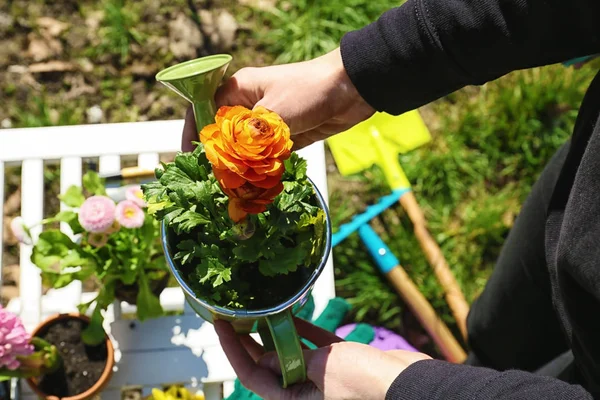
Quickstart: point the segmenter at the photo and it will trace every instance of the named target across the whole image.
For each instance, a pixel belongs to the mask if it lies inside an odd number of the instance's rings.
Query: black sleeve
[[[347,33],[342,39],[340,47],[345,69],[361,95],[376,110],[397,114],[417,108],[465,86],[482,84],[515,70],[557,63],[576,57],[600,53],[600,0],[409,0],[401,6],[385,13],[375,22],[360,30]]]
[[[592,396],[579,385],[571,385],[557,379],[532,374],[527,372],[512,370],[501,372],[490,369],[457,364],[453,364],[438,360],[424,360],[412,364],[398,376],[387,392],[386,400],[415,400],[419,399],[436,400],[463,400],[467,399],[476,400],[593,400]]]

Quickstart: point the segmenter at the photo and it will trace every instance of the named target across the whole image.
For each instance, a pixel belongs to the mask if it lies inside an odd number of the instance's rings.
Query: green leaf
[[[291,248],[286,248],[285,251],[278,252],[275,258],[259,260],[259,269],[260,273],[266,276],[275,276],[281,274],[286,274],[290,272],[296,271],[297,267],[302,264],[306,256],[306,249],[302,246],[298,246]]]
[[[79,234],[85,231],[79,222],[77,213],[72,211],[66,210],[67,211],[62,211],[57,214],[54,218],[54,220],[67,223],[71,229],[74,234]]]
[[[153,294],[149,285],[148,279],[145,273],[140,273],[138,280],[139,289],[136,301],[137,309],[137,316],[141,322],[147,319],[160,317],[164,313],[158,297]]]
[[[173,205],[175,204],[168,200],[163,200],[165,201],[157,202],[153,202],[151,201],[147,203],[147,210],[150,215],[155,215],[160,211]]]
[[[299,156],[296,152],[292,152],[291,156],[286,160],[284,161],[285,173],[281,180],[288,181],[302,181],[306,177],[307,169],[307,161]]]
[[[200,182],[196,182],[191,188],[194,196],[193,203],[202,205],[212,213],[216,212],[215,211],[214,194],[214,187],[211,181],[204,181]]]
[[[70,251],[75,249],[76,246],[69,237],[60,231],[55,229],[52,229],[41,233],[33,249],[31,257],[31,261],[42,270],[47,270],[52,267],[60,265],[62,259],[68,255]]]
[[[178,216],[173,219],[173,224],[177,224],[176,229],[180,232],[189,232],[198,226],[203,225],[210,224],[211,220],[205,216],[193,211],[187,210]]]
[[[246,240],[240,241],[237,246],[233,248],[233,253],[236,258],[243,261],[251,262],[255,262],[262,256],[262,252],[264,248],[262,244],[264,236],[259,233],[255,233],[251,238]]]
[[[143,193],[144,193],[144,198],[148,205],[158,204],[166,200],[166,196],[167,188],[159,181],[154,181],[140,185]]]
[[[83,185],[84,189],[93,195],[101,195],[105,196],[106,194],[105,186],[103,181],[96,172],[92,171],[88,171],[83,177]]]
[[[175,254],[174,259],[180,261],[182,265],[189,263],[192,259],[196,257],[200,257],[201,253],[201,248],[195,241],[191,240],[184,240],[177,245],[177,247],[180,251]]]
[[[313,256],[313,262],[317,261],[321,258],[322,254],[322,248],[324,244],[325,240],[325,236],[326,215],[323,209],[319,209],[317,215],[310,220],[314,225],[314,242],[312,254]]]
[[[101,343],[105,340],[105,332],[102,325],[104,319],[101,313],[101,308],[97,305],[92,314],[90,323],[86,329],[82,333],[82,338],[83,342],[91,346],[97,345]]]
[[[214,277],[212,284],[214,288],[220,285],[224,282],[227,282],[231,280],[231,269],[225,266],[216,259],[208,259],[208,267],[206,275],[200,280],[200,283],[204,283]]]
[[[189,186],[193,184],[193,182],[188,175],[173,165],[168,165],[167,168],[163,174],[160,179],[160,183],[172,191],[183,190],[189,189]]]
[[[180,188],[170,193],[169,192],[169,197],[173,203],[177,206],[182,208],[187,209],[191,208],[191,204],[188,200],[188,196],[184,190]],[[186,192],[191,193],[191,190],[188,187]],[[189,197],[193,196],[190,193]]]
[[[199,165],[197,157],[190,153],[183,153],[176,156],[174,161],[176,166],[184,173],[190,178],[195,181],[203,181],[207,179],[208,175],[204,166]]]
[[[71,185],[65,193],[58,196],[61,201],[65,204],[70,207],[80,207],[85,200],[81,187],[75,185]]]
[[[305,184],[301,184],[297,182],[283,182],[284,190],[276,200],[276,207],[283,211],[296,212],[301,212],[305,211],[305,207],[303,203],[306,200],[313,194],[312,186]]]
[[[163,220],[165,221],[167,225],[171,225],[174,218],[175,218],[181,214],[184,210],[183,208],[173,206],[166,209],[165,209],[163,214],[165,215],[161,217],[156,216],[160,219],[158,220]]]

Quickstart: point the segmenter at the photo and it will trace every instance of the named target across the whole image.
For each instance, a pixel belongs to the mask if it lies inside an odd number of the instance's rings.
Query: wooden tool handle
[[[124,179],[129,179],[143,177],[148,177],[153,176],[155,175],[155,171],[150,169],[138,167],[134,167],[128,167],[124,168],[121,170],[121,174]]]
[[[462,363],[466,358],[466,353],[456,340],[444,322],[439,318],[431,305],[418,289],[403,268],[399,264],[387,273],[388,278],[404,301],[437,345],[444,356],[448,361],[456,363]]]
[[[457,282],[446,261],[440,248],[427,229],[425,217],[413,193],[409,192],[400,197],[400,202],[407,213],[413,224],[415,234],[423,251],[427,258],[429,263],[433,268],[434,272],[444,291],[446,300],[453,314],[463,338],[467,339],[467,332],[466,321],[469,310],[469,306]]]

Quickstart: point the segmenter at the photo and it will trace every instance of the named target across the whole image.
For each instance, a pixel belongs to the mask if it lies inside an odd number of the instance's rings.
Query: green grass
[[[401,4],[402,0],[346,0],[342,2],[338,2],[327,0],[297,0],[293,1],[279,1],[276,7],[270,10],[258,13],[259,19],[266,29],[258,31],[259,39],[265,46],[266,50],[276,56],[275,62],[280,63],[308,60],[321,55],[337,47],[341,38],[346,32],[358,29],[377,19],[384,11]]]
[[[138,28],[140,17],[142,3],[124,0],[103,0],[103,7],[104,17],[102,21],[102,25],[98,33],[101,42],[96,47],[91,49],[91,54],[96,56],[104,54],[110,54],[116,57],[121,64],[125,63],[129,56],[131,46],[133,43],[142,44],[145,38]]]
[[[466,88],[430,105],[422,113],[432,132],[433,142],[398,158],[412,183],[415,194],[426,215],[431,233],[439,244],[469,302],[479,295],[491,272],[502,245],[526,196],[548,160],[570,135],[578,108],[586,88],[595,73],[593,65],[577,71],[557,65],[525,71],[518,71],[478,88]],[[355,236],[334,249],[338,292],[352,301],[356,319],[397,329],[402,325],[401,317],[402,304],[385,280],[376,273],[376,268]],[[372,222],[424,294],[455,331],[454,322],[441,290],[412,233],[412,227],[401,207],[396,206]],[[332,177],[329,182],[338,192],[331,197],[331,211],[336,224],[343,223],[387,191],[381,171],[375,166],[362,177]],[[344,194],[344,186],[352,189]],[[356,193],[356,201],[350,198]]]
[[[74,125],[82,123],[84,119],[83,114],[85,110],[71,105],[66,106],[62,104],[56,103],[49,99],[46,95],[42,93],[32,97],[30,101],[30,107],[15,112],[16,118],[14,122],[14,127],[34,127],[53,126]]]

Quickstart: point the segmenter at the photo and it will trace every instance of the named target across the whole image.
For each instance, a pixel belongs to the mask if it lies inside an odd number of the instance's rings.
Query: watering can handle
[[[282,387],[285,388],[291,385],[305,382],[306,378],[306,368],[300,339],[294,324],[291,310],[288,309],[276,314],[264,318],[258,321],[257,330],[261,338],[264,347],[267,352],[275,351],[279,359],[282,375]]]

